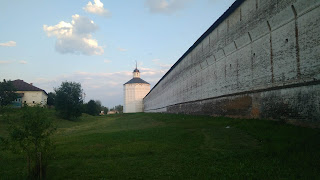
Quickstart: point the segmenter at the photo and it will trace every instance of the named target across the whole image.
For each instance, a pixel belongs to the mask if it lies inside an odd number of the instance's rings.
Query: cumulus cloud
[[[102,104],[109,107],[112,107],[119,104],[123,104],[123,84],[130,80],[132,77],[132,71],[118,71],[120,72],[106,73],[78,72],[71,73],[58,76],[52,79],[39,78],[33,81],[36,86],[42,89],[46,90],[46,92],[52,92],[54,88],[56,88],[60,86],[62,82],[66,81],[70,81],[77,82],[81,83],[83,89],[86,94],[85,102],[87,102],[91,99],[97,100],[101,100]],[[155,69],[142,67],[138,67],[141,73],[141,78],[150,83],[152,88],[160,79],[167,71],[167,69]]]
[[[99,0],[94,0],[94,2],[93,4],[90,0],[87,5],[83,8],[86,12],[99,15],[105,17],[110,17],[111,15],[111,14],[108,10],[103,7],[105,5]]]
[[[185,4],[192,0],[146,0],[145,3],[146,7],[150,10],[150,12],[154,13],[158,13],[169,14],[173,13],[184,8]]]
[[[0,42],[0,46],[11,47],[12,47],[16,46],[16,42],[14,41],[7,41],[9,42],[1,43]]]
[[[70,23],[62,21],[57,24],[53,26],[43,25],[43,30],[47,33],[48,37],[56,37],[57,39],[55,47],[56,51],[57,51],[63,54],[70,53],[77,53],[75,54],[81,53],[87,55],[102,55],[104,52],[103,47],[99,46],[97,40],[92,38],[92,33],[96,31],[98,27],[93,21],[86,17],[81,16],[76,14],[72,16],[72,22]]]

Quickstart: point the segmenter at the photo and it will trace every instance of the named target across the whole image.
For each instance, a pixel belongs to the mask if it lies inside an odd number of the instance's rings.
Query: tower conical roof
[[[136,67],[133,72],[134,76],[132,76],[134,77],[123,85],[130,84],[138,83],[145,84],[149,84],[149,83],[140,78],[140,72],[137,68],[137,64],[136,62]],[[134,74],[139,74],[137,75]]]
[[[132,79],[125,83],[124,85],[129,84],[140,83],[145,84],[149,84],[149,83],[140,78],[132,78]]]

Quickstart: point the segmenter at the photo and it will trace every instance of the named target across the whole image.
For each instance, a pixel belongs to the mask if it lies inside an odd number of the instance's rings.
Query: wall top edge
[[[181,62],[190,52],[194,49],[212,32],[226,19],[246,0],[236,0],[218,19],[211,25],[205,33],[200,36],[200,37],[176,62],[166,73],[156,84],[149,92],[144,98],[148,96],[165,77]]]

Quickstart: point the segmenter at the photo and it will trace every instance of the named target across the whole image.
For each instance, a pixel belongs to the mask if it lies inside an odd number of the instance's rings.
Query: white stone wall
[[[192,50],[184,55],[175,66],[152,90],[144,99],[145,112],[151,112],[166,111],[167,107],[209,99],[236,95],[240,93],[248,93],[260,91],[266,91],[274,88],[304,86],[319,84],[320,76],[320,0],[246,0],[240,6],[194,47],[190,48]],[[283,100],[285,104],[293,105],[288,102],[301,92],[298,90],[294,93],[287,95],[288,99]],[[293,103],[301,105],[301,109],[308,108],[304,106],[304,101]],[[314,102],[320,101],[319,96]],[[260,106],[259,111],[265,111]],[[313,106],[318,106],[316,102]],[[273,102],[276,104],[280,102]]]
[[[22,93],[25,95],[22,98],[22,104],[26,103],[30,106],[33,106],[39,104],[43,106],[43,105],[47,105],[47,100],[48,96],[42,91],[17,91],[17,93]]]
[[[149,84],[135,83],[133,84],[125,84],[124,87],[124,113],[130,113],[139,112],[143,112],[143,107],[144,109],[143,103],[143,99],[150,90],[150,86]]]

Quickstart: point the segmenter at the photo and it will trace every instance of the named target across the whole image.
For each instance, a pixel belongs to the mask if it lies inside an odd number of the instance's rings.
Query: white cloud
[[[164,69],[168,69],[173,65],[171,64],[165,64],[160,62],[160,59],[153,59],[152,62],[155,62],[153,63],[160,67]]]
[[[27,61],[23,60],[18,61],[16,60],[0,60],[0,64],[10,64],[14,63],[14,64],[18,63],[23,64],[27,64]]]
[[[104,52],[103,47],[99,46],[97,40],[92,38],[92,33],[96,31],[98,27],[93,21],[86,17],[85,17],[76,14],[72,16],[71,24],[63,21],[62,21],[57,24],[53,26],[43,25],[43,28],[49,37],[53,36],[57,38],[55,49],[59,52],[63,54],[68,53],[74,53],[78,54],[81,53],[87,55],[102,55]]]
[[[0,64],[9,64],[15,62],[13,61],[1,61],[0,59]]]
[[[150,11],[150,12],[154,13],[158,13],[169,14],[173,13],[184,8],[185,4],[192,0],[146,0],[145,3],[145,4]]]
[[[104,63],[111,63],[113,61],[109,60],[105,59],[107,60],[104,60]]]
[[[121,48],[117,48],[119,51],[123,52],[127,51],[127,49]]]
[[[22,60],[18,62],[21,64],[27,64],[27,61]]]
[[[94,0],[94,2],[93,4],[90,0],[88,3],[83,9],[87,12],[90,13],[95,14],[106,17],[110,17],[111,15],[111,14],[108,10],[103,7],[105,5],[99,0]]]
[[[112,107],[119,104],[123,104],[123,84],[130,80],[132,77],[132,71],[119,71],[121,72],[105,73],[77,72],[69,74],[61,75],[52,79],[46,79],[40,78],[33,81],[36,86],[42,89],[46,90],[46,92],[52,92],[54,87],[55,88],[60,86],[62,82],[67,81],[79,82],[81,85],[86,95],[85,101],[87,102],[91,99],[97,100],[101,100],[102,104],[109,107]],[[141,78],[150,83],[152,88],[160,79],[167,71],[167,69],[161,69],[163,70],[139,67],[141,74]]]
[[[16,46],[16,42],[14,41],[7,41],[9,42],[1,43],[0,42],[0,46],[11,47],[12,47]]]

